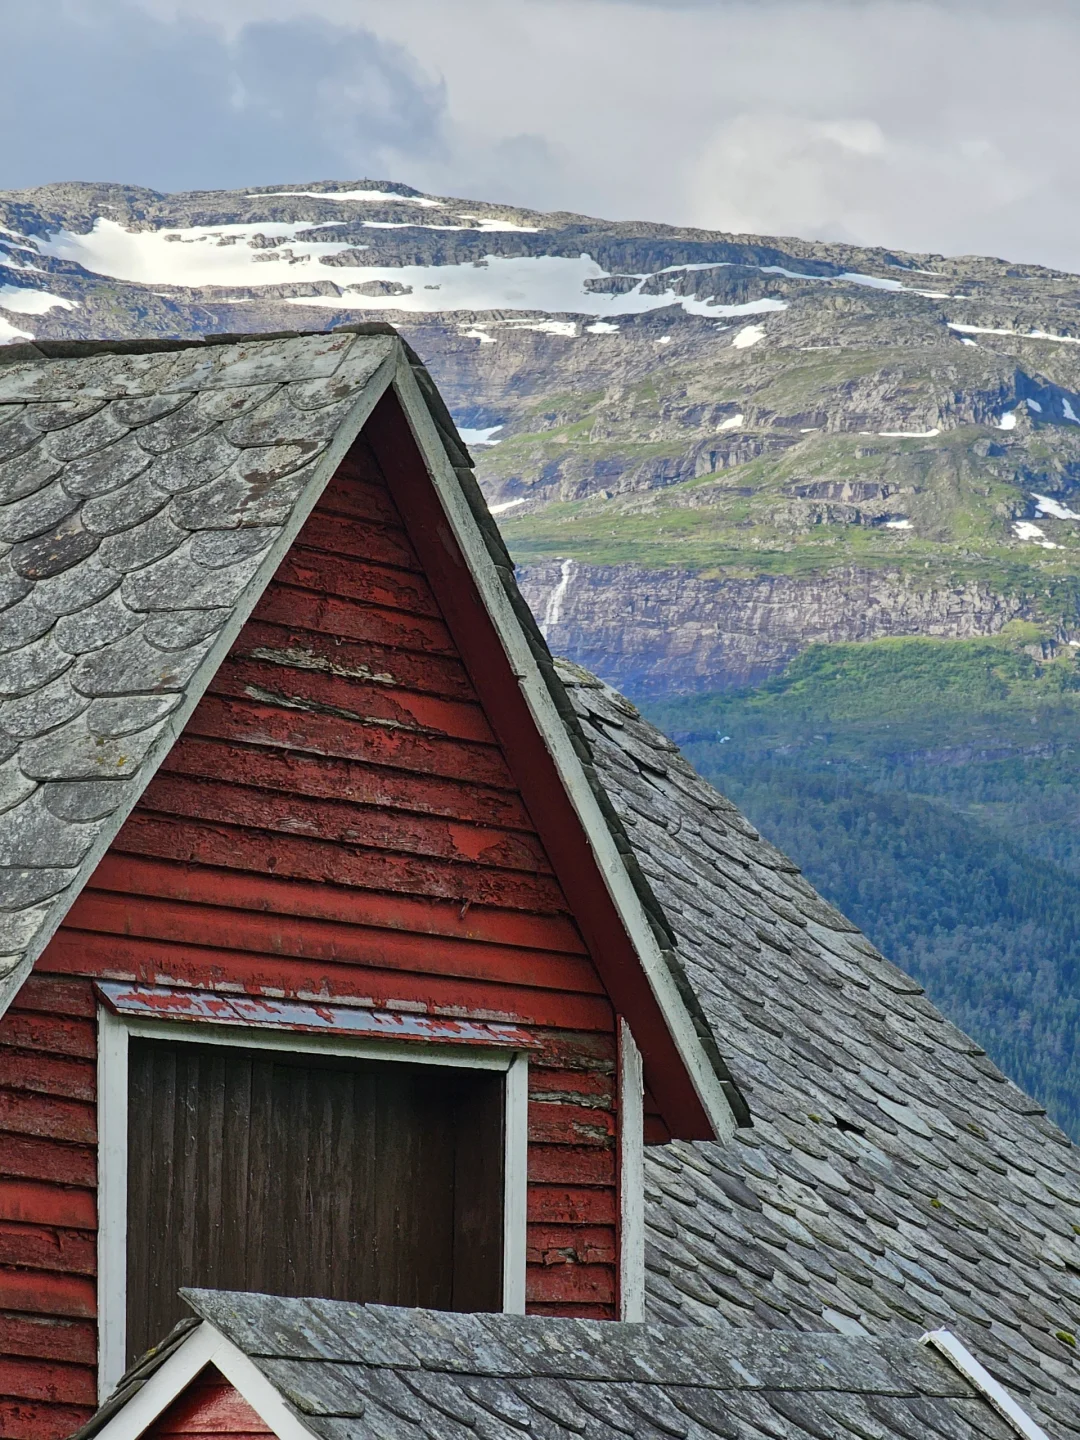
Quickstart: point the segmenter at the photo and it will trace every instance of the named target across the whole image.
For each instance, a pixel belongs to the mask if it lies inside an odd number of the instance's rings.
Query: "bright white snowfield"
[[[60,308],[70,310],[76,308],[76,302],[39,289],[9,285],[0,285],[0,310],[23,314],[43,314],[54,308]]]
[[[605,294],[586,289],[586,282],[606,279],[609,273],[586,253],[575,257],[553,256],[486,257],[477,263],[392,266],[362,264],[362,247],[319,239],[319,231],[334,223],[270,222],[131,232],[113,220],[99,218],[87,234],[63,230],[28,244],[39,253],[77,264],[92,274],[128,282],[160,286],[242,288],[246,290],[305,281],[320,281],[340,287],[344,293],[290,298],[293,305],[325,309],[423,312],[514,310],[603,317],[644,313],[676,304],[688,313],[720,318],[757,315],[786,309],[786,302],[769,297],[739,305],[719,305],[666,288],[659,293],[642,293],[648,274],[625,294]],[[364,294],[355,287],[373,282],[393,282],[406,290],[392,296]],[[320,259],[350,251],[359,263],[346,266],[320,266]],[[476,229],[511,228],[508,222],[484,221]]]

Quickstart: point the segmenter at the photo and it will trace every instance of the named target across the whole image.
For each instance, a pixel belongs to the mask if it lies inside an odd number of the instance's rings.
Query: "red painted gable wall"
[[[208,1366],[183,1392],[145,1433],[147,1440],[213,1440],[217,1437],[227,1437],[231,1440],[241,1440],[245,1437],[261,1437],[274,1434],[252,1407],[214,1366]]]
[[[615,1017],[504,754],[489,727],[480,691],[454,645],[374,456],[361,440],[328,488],[174,748],[0,1027],[0,1429],[14,1440],[69,1434],[93,1399],[94,1008],[92,976],[346,998],[517,1022],[533,1030],[541,1049],[530,1058],[528,1303],[531,1311],[612,1317],[616,1303]]]

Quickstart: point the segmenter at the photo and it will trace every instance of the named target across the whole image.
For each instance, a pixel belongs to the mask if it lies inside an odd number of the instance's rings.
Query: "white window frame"
[[[434,1043],[400,1044],[294,1031],[141,1019],[98,1007],[98,1384],[99,1403],[109,1396],[127,1367],[126,1352],[127,1273],[128,1044],[133,1037],[302,1054],[413,1063],[496,1071],[505,1074],[504,1114],[503,1313],[525,1314],[528,1060],[526,1053]]]
[[[618,1044],[619,1099],[618,1104],[619,1130],[619,1319],[638,1323],[644,1319],[645,1295],[644,1130],[644,1075],[642,1058],[626,1019],[620,1016]]]

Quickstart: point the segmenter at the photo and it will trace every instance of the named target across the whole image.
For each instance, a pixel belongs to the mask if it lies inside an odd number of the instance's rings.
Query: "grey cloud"
[[[607,216],[880,244],[914,250],[990,253],[1080,270],[1080,86],[1080,5],[1071,0],[886,0],[454,0],[135,0],[57,0],[50,6],[0,0],[5,69],[0,114],[9,143],[0,166],[0,186],[30,185],[57,178],[115,179],[167,188],[207,188],[363,175],[403,180],[431,191]]]
[[[410,154],[439,155],[446,106],[442,85],[425,77],[407,50],[364,29],[304,18],[251,23],[228,37],[210,25],[191,18],[159,19],[122,0],[55,6],[0,0],[0,31],[4,38],[4,84],[0,92],[0,124],[8,139],[0,166],[0,188],[17,188],[62,179],[107,179],[167,189],[232,187],[343,172],[380,174],[406,163]]]

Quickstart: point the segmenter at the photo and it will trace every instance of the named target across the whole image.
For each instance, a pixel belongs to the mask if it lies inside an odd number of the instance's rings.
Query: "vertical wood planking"
[[[497,1162],[502,1137],[504,1072],[282,1054],[269,1049],[231,1050],[226,1046],[134,1038],[128,1047],[131,1088],[128,1207],[131,1286],[127,1305],[127,1359],[132,1361],[186,1313],[176,1291],[187,1285],[437,1308],[500,1308],[502,1186]],[[226,1146],[223,1117],[240,1109],[235,1139],[246,1130],[249,1143]],[[144,1102],[161,1124],[138,1126],[134,1101]]]

